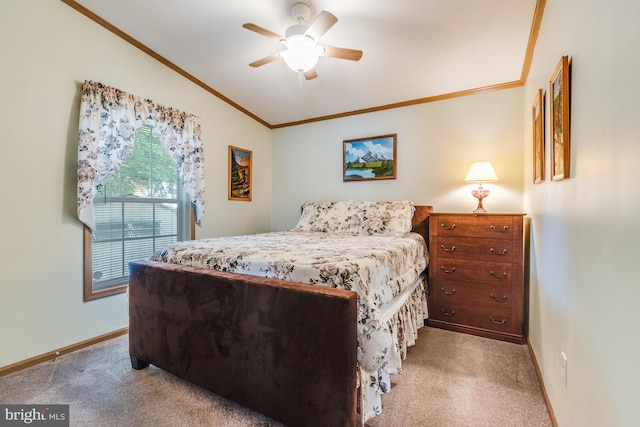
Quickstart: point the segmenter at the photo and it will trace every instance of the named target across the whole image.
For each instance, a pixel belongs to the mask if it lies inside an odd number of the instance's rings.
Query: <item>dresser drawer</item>
[[[521,259],[522,253],[522,247],[521,242],[513,240],[463,237],[443,237],[439,236],[431,241],[435,246],[432,252],[433,256],[437,258],[458,258],[487,261],[495,262],[512,263],[517,262]]]
[[[431,319],[437,320],[445,322],[484,329],[492,331],[514,334],[521,334],[522,325],[515,323],[511,314],[507,312],[477,313],[475,309],[457,308],[441,308],[441,311],[430,309],[429,314]]]
[[[492,310],[499,310],[505,307],[510,308],[513,297],[511,289],[497,286],[471,284],[467,282],[447,281],[442,281],[433,285],[429,289],[429,297],[433,302],[442,306],[447,304],[459,306],[462,305],[469,305],[469,307],[474,307],[483,306],[492,307]]]
[[[514,282],[514,277],[516,281],[521,279],[519,276],[521,270],[518,265],[507,263],[493,263],[489,262],[458,259],[439,258],[431,260],[429,266],[429,278],[434,281],[447,280],[468,281],[476,283],[481,283],[507,287],[511,287]]]
[[[521,216],[505,215],[436,215],[431,217],[430,230],[430,235],[447,236],[467,236],[502,239],[520,239],[522,232],[522,220]]]

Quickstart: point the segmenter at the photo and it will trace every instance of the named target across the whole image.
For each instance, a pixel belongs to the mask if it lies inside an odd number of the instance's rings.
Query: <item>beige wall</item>
[[[392,200],[409,199],[418,204],[431,204],[440,212],[471,212],[477,205],[477,200],[469,194],[474,185],[465,183],[464,179],[472,162],[486,160],[492,161],[499,181],[488,186],[493,193],[484,201],[485,209],[495,212],[522,212],[523,162],[523,118],[521,112],[523,88],[516,88],[322,122],[275,130],[273,134],[273,202],[272,223],[274,229],[286,229],[295,226],[301,203],[311,200]],[[388,134],[397,133],[397,179],[351,182],[342,182],[343,140]]]
[[[0,247],[0,367],[128,326],[127,298],[123,295],[82,303],[82,228],[75,214],[77,129],[80,85],[84,79],[99,81],[162,104],[173,106],[197,115],[201,118],[206,166],[206,212],[202,228],[197,229],[198,237],[267,231],[270,227],[271,197],[271,134],[269,130],[216,98],[59,1],[47,0],[3,0],[0,4],[0,100],[0,182],[4,183],[0,219],[4,227]],[[235,145],[254,151],[254,193],[252,203],[227,201],[227,145]]]
[[[640,80],[637,73],[640,68],[640,3],[636,0],[556,0],[547,1],[530,75],[525,90],[523,113],[525,117],[525,178],[524,207],[532,218],[530,336],[559,425],[565,427],[639,425],[638,386],[640,382],[640,336],[638,332],[640,289],[636,264],[640,258],[638,242],[640,235],[638,185],[640,181]],[[543,88],[548,93],[548,81],[562,55],[568,55],[572,58],[571,85],[571,179],[557,182],[549,181],[549,155],[547,151],[547,180],[541,184],[532,185],[531,108],[537,88]],[[561,381],[561,351],[568,356],[567,387]],[[547,110],[547,150],[549,146],[549,119]]]

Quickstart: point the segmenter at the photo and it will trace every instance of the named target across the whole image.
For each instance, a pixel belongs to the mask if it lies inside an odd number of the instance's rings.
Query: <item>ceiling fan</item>
[[[319,38],[331,28],[339,20],[334,15],[326,11],[321,11],[311,24],[305,24],[311,16],[311,8],[307,3],[297,2],[291,6],[292,17],[299,23],[289,27],[283,36],[270,31],[251,23],[244,23],[243,27],[264,36],[282,43],[286,49],[248,64],[253,67],[258,67],[282,58],[289,67],[298,73],[300,80],[303,74],[306,80],[317,78],[317,73],[314,68],[320,56],[358,61],[362,56],[362,51],[358,50],[318,45]]]

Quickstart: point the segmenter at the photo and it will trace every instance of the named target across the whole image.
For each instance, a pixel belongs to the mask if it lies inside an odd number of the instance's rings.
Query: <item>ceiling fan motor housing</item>
[[[303,2],[297,2],[292,5],[291,10],[291,14],[294,19],[300,23],[307,21],[311,16],[311,6]]]

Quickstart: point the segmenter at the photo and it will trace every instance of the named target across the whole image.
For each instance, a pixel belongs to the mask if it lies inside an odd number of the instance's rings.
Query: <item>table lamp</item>
[[[471,194],[478,199],[478,207],[472,212],[477,213],[487,213],[483,206],[483,199],[489,196],[490,192],[488,189],[483,188],[483,183],[497,181],[497,177],[490,162],[474,162],[471,166],[465,179],[465,182],[475,182],[479,183],[478,188],[472,190]]]

